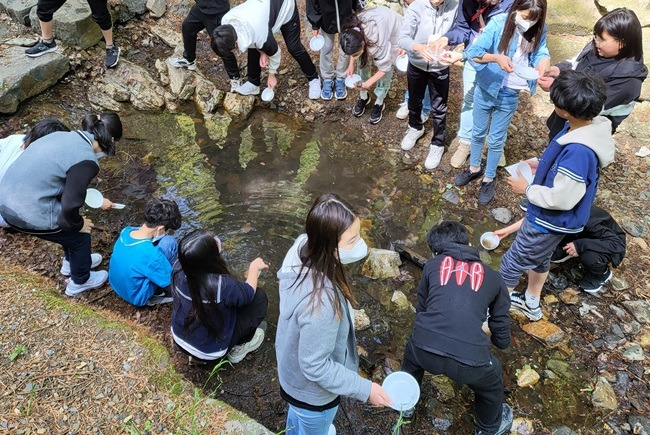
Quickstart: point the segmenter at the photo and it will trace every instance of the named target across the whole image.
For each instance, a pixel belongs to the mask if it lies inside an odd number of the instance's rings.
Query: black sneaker
[[[385,105],[383,102],[381,105],[375,104],[372,108],[370,115],[369,122],[374,125],[380,122],[382,118],[384,107],[385,109]]]
[[[542,314],[541,307],[533,308],[530,307],[526,304],[525,295],[526,294],[513,291],[510,295],[511,303],[511,310],[513,309],[521,312],[526,315],[529,319],[533,321],[537,321],[542,318]]]
[[[173,301],[173,298],[169,295],[163,291],[160,291],[160,292],[153,295],[150,298],[146,303],[146,306],[154,306],[160,304],[169,303]]]
[[[54,40],[50,43],[45,42],[41,39],[37,44],[32,47],[25,50],[25,54],[29,57],[38,57],[51,52],[58,50],[58,46]]]
[[[579,283],[579,285],[585,292],[593,294],[599,292],[602,288],[613,276],[612,271],[608,269],[606,273],[600,276],[594,275],[588,272],[584,277]]]
[[[352,114],[356,117],[360,117],[364,114],[366,106],[370,104],[370,98],[366,99],[359,98],[353,107],[352,112]]]
[[[106,48],[106,59],[105,64],[107,68],[111,68],[115,67],[118,63],[119,61],[120,49],[115,42],[112,47],[108,48]]]
[[[502,406],[502,413],[500,426],[494,434],[495,435],[504,435],[510,432],[513,422],[513,413],[511,408],[506,402]],[[475,435],[487,435],[489,432],[482,430],[475,430]]]
[[[482,165],[478,172],[472,172],[469,168],[465,170],[456,176],[453,183],[457,186],[463,186],[467,185],[470,181],[474,180],[482,176],[484,172],[484,168]]]
[[[526,199],[521,199],[519,202],[519,207],[522,211],[527,212],[528,204],[529,206],[529,201]]]
[[[492,201],[494,197],[496,188],[496,179],[491,180],[493,181],[487,182],[482,182],[478,197],[478,202],[483,205],[485,205]]]

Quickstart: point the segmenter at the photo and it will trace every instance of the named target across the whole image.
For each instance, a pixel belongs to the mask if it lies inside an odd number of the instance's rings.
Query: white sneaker
[[[64,258],[62,260],[62,265],[60,271],[61,274],[65,276],[71,276],[71,271],[70,262]],[[101,254],[95,253],[91,253],[91,269],[93,269],[101,264],[103,258]]]
[[[396,117],[399,119],[405,119],[409,116],[409,111],[407,102],[404,102],[400,103],[399,108],[396,113]]]
[[[425,115],[423,114],[422,113],[421,118],[423,124],[426,123],[429,118],[430,115],[429,114]]]
[[[236,92],[236,91],[241,85],[241,79],[230,79],[230,82],[231,86],[230,91],[231,93]]]
[[[442,146],[431,145],[427,156],[425,162],[425,169],[435,169],[440,163],[442,156],[444,153],[444,147]]]
[[[234,364],[241,362],[248,354],[257,350],[263,343],[265,335],[265,323],[263,322],[264,326],[259,327],[257,328],[253,337],[249,342],[239,345],[234,346],[227,355],[229,361]]]
[[[169,64],[174,67],[179,68],[185,68],[192,71],[196,70],[196,65],[195,61],[190,62],[186,59],[183,57],[172,57],[168,59]]]
[[[242,95],[259,95],[260,93],[260,87],[255,85],[248,81],[234,90],[236,92]]]
[[[108,272],[103,270],[98,271],[91,271],[89,279],[85,283],[81,284],[77,284],[70,280],[67,285],[65,292],[66,295],[71,297],[76,296],[81,293],[101,286],[107,281],[108,277]]]
[[[418,130],[410,126],[409,126],[408,130],[406,134],[401,143],[401,149],[407,151],[413,148],[419,138],[423,136],[424,132],[424,128]]]
[[[309,84],[309,99],[316,100],[320,99],[321,93],[321,85],[320,78],[318,77],[308,82],[310,83]]]

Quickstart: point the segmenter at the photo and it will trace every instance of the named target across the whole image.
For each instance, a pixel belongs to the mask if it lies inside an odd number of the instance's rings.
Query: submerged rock
[[[567,426],[560,426],[562,427],[554,428],[551,433],[553,435],[579,435],[579,433],[573,430]]]
[[[354,310],[354,329],[357,331],[362,331],[368,329],[370,326],[370,320],[368,315],[362,310]]]
[[[643,324],[647,324],[650,323],[650,303],[646,301],[639,300],[635,301],[627,301],[621,302],[632,314],[636,319],[638,321]]]
[[[366,276],[375,279],[383,279],[396,277],[400,275],[399,267],[402,263],[399,253],[390,250],[370,248],[369,251],[368,256],[362,268],[362,273]]]
[[[571,372],[569,364],[564,361],[562,361],[555,359],[549,359],[546,364],[547,369],[563,378],[569,380],[574,376]]]
[[[235,119],[240,120],[248,118],[253,109],[255,101],[255,97],[251,95],[246,96],[235,93],[227,93],[223,102],[224,107],[229,114]]]
[[[451,203],[455,205],[459,204],[460,200],[460,198],[456,190],[447,190],[442,196],[444,199]]]
[[[549,347],[553,347],[559,344],[565,336],[564,331],[554,324],[545,320],[540,320],[535,322],[531,322],[523,326],[522,329],[529,334],[541,341]]]
[[[616,395],[613,389],[610,384],[604,376],[600,376],[597,381],[596,385],[592,394],[592,403],[594,407],[598,408],[602,408],[610,410],[616,410],[618,406],[618,403]]]
[[[508,224],[512,219],[512,212],[506,208],[495,208],[497,209],[492,209],[491,212],[492,216],[499,222],[504,224]]]
[[[228,129],[232,119],[229,115],[225,114],[215,114],[204,118],[204,123],[210,138],[218,142],[223,141],[227,137],[228,133]]]
[[[113,99],[117,101],[130,101],[135,108],[139,110],[153,110],[160,109],[165,105],[164,90],[150,74],[147,70],[127,60],[121,60],[117,67],[107,70],[105,74],[106,85],[109,86],[107,90]]]
[[[413,306],[408,300],[406,296],[403,292],[399,291],[395,291],[392,296],[391,301],[393,303],[397,306],[398,310],[404,310],[402,311],[410,310],[415,312],[415,308]]]
[[[68,0],[53,14],[53,19],[56,24],[54,30],[54,36],[64,44],[84,49],[91,47],[97,44],[102,37],[101,31],[98,25],[92,20],[90,7],[85,0]],[[35,32],[41,34],[40,24],[36,12],[36,6],[30,11],[30,23]]]

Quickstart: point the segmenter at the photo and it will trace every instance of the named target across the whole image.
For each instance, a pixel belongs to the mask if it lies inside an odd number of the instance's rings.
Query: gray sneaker
[[[189,61],[183,57],[172,57],[168,59],[168,63],[172,66],[176,68],[185,68],[192,71],[196,70],[196,65],[195,61]],[[231,82],[231,92],[233,91],[232,86],[232,79]],[[240,82],[238,82],[236,88],[240,86]]]
[[[81,284],[77,284],[70,280],[67,285],[65,292],[66,295],[72,297],[76,296],[85,291],[100,287],[105,284],[108,278],[108,273],[103,270],[98,271],[91,271],[90,276],[86,282]]]
[[[29,57],[38,57],[43,55],[47,53],[53,52],[58,50],[58,46],[54,40],[50,43],[45,42],[41,39],[37,44],[32,47],[25,50],[25,54]]]
[[[107,68],[112,68],[116,66],[119,62],[120,50],[119,46],[115,43],[113,43],[113,46],[109,48],[106,48],[106,57],[105,64]]]
[[[233,364],[241,362],[249,353],[257,351],[263,343],[265,336],[266,322],[262,322],[263,323],[257,328],[253,337],[249,342],[239,345],[234,346],[227,355],[227,359]]]
[[[513,413],[511,407],[506,403],[502,403],[502,411],[501,422],[499,427],[496,432],[493,433],[493,435],[504,435],[510,432],[513,422]],[[489,433],[486,431],[477,429],[474,435],[486,435]]]

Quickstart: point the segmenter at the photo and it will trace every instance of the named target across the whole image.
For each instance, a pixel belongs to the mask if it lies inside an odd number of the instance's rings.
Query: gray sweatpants
[[[333,64],[334,44],[336,35],[327,33],[321,30],[321,34],[324,38],[324,45],[320,52],[320,72],[322,80],[333,80],[336,78],[343,80],[346,78],[346,71],[349,65],[349,57],[340,48],[338,51],[338,57],[335,71]]]

